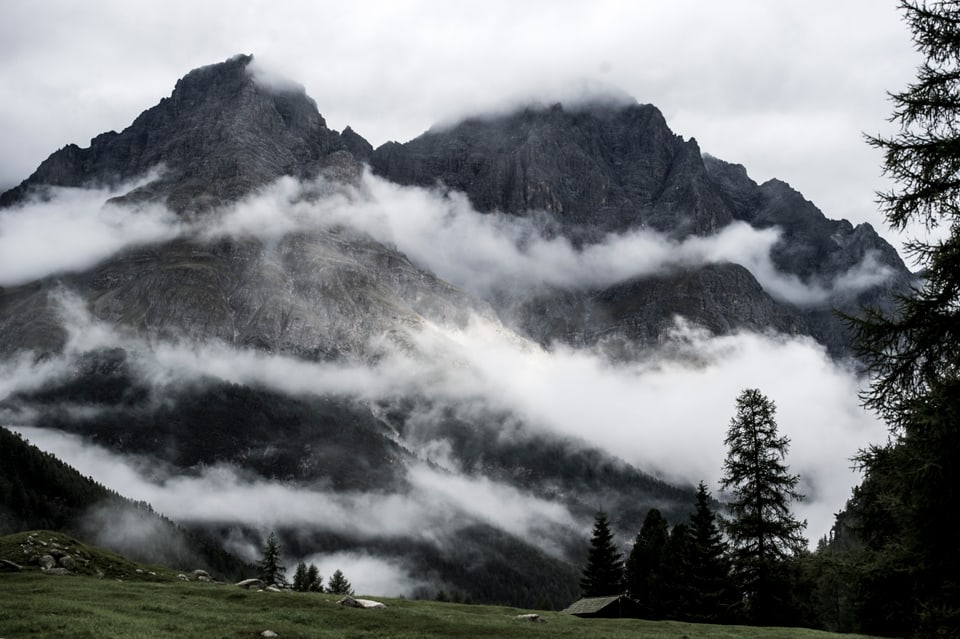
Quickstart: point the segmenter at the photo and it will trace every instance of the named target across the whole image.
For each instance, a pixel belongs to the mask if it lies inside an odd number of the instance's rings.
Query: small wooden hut
[[[642,610],[639,603],[624,595],[605,597],[593,597],[583,598],[573,603],[561,612],[584,618],[641,618]]]

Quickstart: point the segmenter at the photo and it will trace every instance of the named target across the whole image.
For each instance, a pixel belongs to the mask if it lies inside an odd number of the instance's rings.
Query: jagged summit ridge
[[[701,179],[685,180],[691,168],[701,164],[699,147],[695,140],[685,140],[671,131],[657,107],[635,103],[628,105],[595,104],[566,108],[562,105],[523,109],[502,118],[472,118],[454,126],[430,131],[407,143],[387,143],[376,150],[372,160],[373,169],[384,177],[403,184],[430,185],[438,181],[454,189],[465,191],[479,210],[525,214],[531,211],[548,211],[563,225],[565,233],[588,241],[609,233],[643,226],[680,237],[691,234],[708,235],[733,220],[725,204],[705,189]]]
[[[303,177],[316,173],[334,152],[346,149],[337,132],[329,130],[314,101],[292,82],[279,85],[258,79],[250,55],[239,55],[221,63],[195,69],[178,81],[171,95],[141,114],[124,131],[100,134],[85,149],[71,144],[54,153],[22,184],[0,197],[0,205],[10,205],[36,189],[48,185],[61,186],[114,185],[136,178],[156,167],[163,167],[163,177],[129,197],[136,199],[161,199],[174,210],[196,210],[236,199],[283,175]]]

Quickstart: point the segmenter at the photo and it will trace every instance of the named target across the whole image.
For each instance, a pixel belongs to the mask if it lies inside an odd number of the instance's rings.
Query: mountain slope
[[[139,561],[166,565],[183,570],[203,568],[231,578],[250,568],[241,561],[208,538],[187,532],[169,520],[153,512],[147,504],[133,502],[95,482],[48,453],[43,452],[15,433],[0,426],[0,535],[26,530],[45,528],[64,531]]]

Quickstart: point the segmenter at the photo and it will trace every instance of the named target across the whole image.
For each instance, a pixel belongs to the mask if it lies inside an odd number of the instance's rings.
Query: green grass
[[[533,623],[516,619],[516,615],[530,611],[501,607],[404,600],[375,597],[387,605],[386,609],[358,610],[337,605],[338,596],[288,592],[281,593],[249,592],[228,584],[180,581],[173,570],[140,566],[110,553],[80,544],[76,549],[91,553],[90,562],[113,566],[111,576],[48,575],[35,568],[0,575],[0,639],[33,637],[82,639],[174,637],[178,639],[255,638],[268,628],[284,639],[308,638],[405,639],[487,637],[526,639],[530,637],[612,639],[827,639],[853,636],[790,628],[761,628],[689,624],[677,622],[633,620],[588,620],[552,612],[540,612],[547,623]],[[13,559],[12,553],[22,553],[23,534],[0,538],[0,558]],[[56,539],[56,533],[42,533],[44,541]],[[70,544],[67,537],[55,543]],[[158,573],[149,577],[148,569]]]

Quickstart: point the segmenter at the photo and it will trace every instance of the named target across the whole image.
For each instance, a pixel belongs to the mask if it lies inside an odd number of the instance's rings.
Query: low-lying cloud
[[[108,203],[110,199],[154,177],[149,176],[143,180],[114,189],[96,189],[51,187],[43,199],[33,198],[13,208],[0,210],[0,286],[16,286],[54,274],[84,270],[128,247],[163,241],[177,236],[181,231],[180,224],[172,214],[161,206],[153,205],[136,208]]]
[[[331,188],[321,182],[322,197],[316,198],[317,184],[304,184],[286,177],[229,210],[205,232],[209,234],[255,235],[269,240],[288,232],[340,225],[356,228],[380,241],[395,246],[422,267],[465,290],[486,298],[500,291],[515,293],[549,287],[565,289],[603,288],[632,278],[655,276],[678,270],[720,263],[738,263],[750,270],[767,292],[778,299],[802,306],[826,304],[838,295],[848,295],[879,284],[891,274],[871,256],[831,282],[804,282],[794,275],[782,273],[774,265],[769,254],[781,237],[778,228],[756,229],[743,222],[732,223],[715,235],[677,240],[647,229],[607,235],[602,241],[579,247],[563,236],[546,237],[531,217],[477,212],[463,192],[400,186],[366,172],[359,189]]]
[[[580,528],[562,505],[527,495],[513,487],[484,478],[472,478],[441,472],[419,464],[407,469],[410,489],[396,492],[346,492],[266,480],[225,464],[208,468],[197,474],[170,475],[148,459],[121,455],[85,441],[78,435],[23,426],[13,428],[35,445],[58,456],[85,475],[93,476],[101,483],[131,499],[148,502],[161,514],[182,522],[235,522],[261,529],[301,526],[333,532],[359,539],[400,537],[446,545],[459,528],[479,521],[523,538],[548,534],[547,541],[559,531]]]
[[[70,357],[97,347],[121,346],[130,352],[132,365],[156,388],[210,378],[297,394],[334,394],[371,402],[414,395],[452,406],[478,406],[516,416],[525,428],[583,441],[672,481],[693,484],[702,479],[715,486],[722,468],[724,435],[739,391],[755,386],[777,403],[780,429],[793,440],[788,463],[801,476],[810,499],[797,510],[811,521],[810,537],[824,535],[857,479],[848,460],[861,446],[883,439],[884,427],[858,406],[859,380],[811,340],[745,333],[716,337],[679,322],[658,353],[617,364],[593,352],[558,346],[546,350],[489,320],[477,318],[463,329],[429,324],[409,337],[412,349],[401,352],[384,343],[376,363],[317,363],[222,344],[157,341],[149,345],[89,317],[83,304],[66,298],[64,320],[70,333],[65,356],[36,362],[28,357],[0,363],[0,397],[32,388],[69,367]],[[0,285],[17,284],[42,275],[86,267],[131,244],[161,241],[182,235],[259,237],[268,242],[288,234],[350,226],[397,247],[420,265],[467,290],[486,295],[501,288],[600,287],[633,277],[724,261],[743,262],[772,294],[801,303],[819,303],[840,291],[856,290],[886,275],[870,258],[833,283],[810,285],[776,272],[768,257],[778,233],[735,223],[716,236],[675,241],[647,231],[612,235],[599,244],[576,247],[563,238],[547,238],[524,218],[476,213],[464,195],[440,190],[398,186],[367,174],[358,188],[282,179],[216,216],[187,224],[154,207],[135,211],[105,202],[113,191],[55,189],[49,201],[33,201],[0,214]],[[386,525],[380,514],[411,523],[410,534],[422,534],[433,503],[445,503],[518,534],[530,534],[533,525],[522,513],[531,512],[549,525],[573,526],[562,508],[481,478],[429,475],[412,468],[410,480],[432,503],[401,495],[338,495],[295,488],[252,481],[227,468],[152,484],[115,464],[119,487],[141,486],[137,495],[172,517],[200,517],[204,513],[235,517],[315,521],[319,512],[332,525],[369,534]],[[446,443],[421,432],[424,458],[444,459],[453,470],[458,464]],[[263,510],[241,515],[260,496],[267,496]],[[89,468],[98,480],[111,466],[100,463]],[[369,524],[356,518],[357,512],[370,514]]]
[[[529,217],[477,212],[463,193],[435,188],[403,187],[366,173],[359,188],[333,184],[322,179],[306,183],[284,177],[249,197],[205,219],[185,222],[159,205],[133,207],[111,203],[109,199],[156,178],[156,170],[138,181],[112,189],[52,188],[45,199],[34,199],[0,213],[0,286],[18,285],[56,273],[83,270],[129,247],[188,236],[210,239],[221,236],[258,237],[270,243],[288,234],[347,226],[396,247],[420,266],[467,291],[486,298],[501,291],[516,294],[548,287],[564,289],[603,288],[626,280],[719,263],[737,263],[747,267],[772,297],[802,306],[827,304],[838,295],[848,295],[883,282],[891,273],[868,254],[865,260],[831,282],[803,282],[797,276],[780,272],[771,262],[770,251],[780,238],[777,228],[757,230],[742,222],[732,223],[715,235],[677,240],[650,230],[635,230],[606,236],[602,241],[578,247],[562,236],[546,237]]]
[[[725,454],[723,440],[739,394],[744,388],[758,388],[777,404],[780,429],[793,441],[786,463],[801,476],[808,499],[796,509],[809,520],[813,540],[826,533],[858,478],[848,461],[860,447],[884,439],[884,425],[858,405],[859,380],[811,340],[746,333],[717,337],[679,323],[661,352],[633,362],[613,363],[596,353],[558,346],[549,350],[522,339],[495,323],[477,318],[465,329],[435,327],[414,335],[414,352],[392,352],[372,364],[314,363],[280,355],[235,349],[223,344],[156,343],[151,347],[121,338],[90,319],[76,324],[71,342],[78,352],[101,345],[122,345],[130,351],[132,363],[153,385],[184,384],[212,378],[295,394],[334,394],[372,402],[387,398],[418,396],[452,407],[474,407],[515,416],[527,430],[585,442],[670,481],[692,485],[703,479],[716,488]],[[410,521],[409,534],[424,534],[423,521],[436,521],[435,503],[457,505],[454,509],[521,535],[530,533],[538,520],[548,527],[572,525],[562,508],[485,479],[411,468],[409,480],[430,502],[411,500],[408,495],[337,495],[245,480],[230,469],[214,469],[198,477],[169,478],[161,485],[145,484],[118,464],[88,463],[100,481],[107,468],[118,474],[117,486],[145,486],[134,498],[145,500],[172,517],[240,517],[249,523],[322,521],[366,535],[386,526],[402,529]],[[417,442],[423,457],[452,454],[439,436],[431,440],[428,425],[418,424]],[[249,508],[263,498],[263,508]],[[190,494],[186,504],[176,496]],[[456,458],[446,464],[455,470]]]

